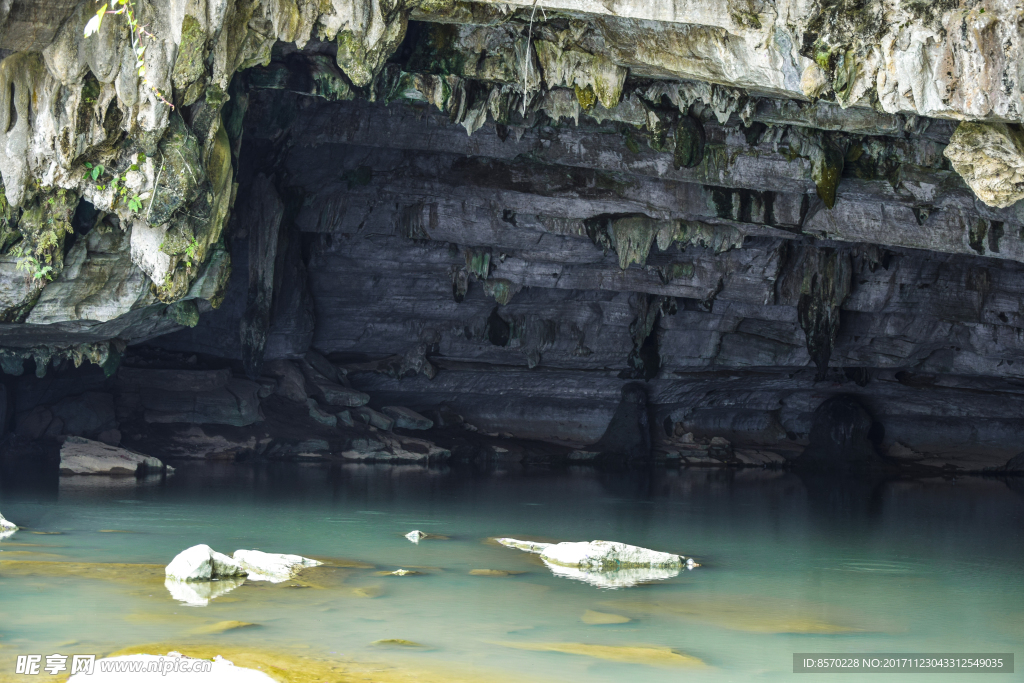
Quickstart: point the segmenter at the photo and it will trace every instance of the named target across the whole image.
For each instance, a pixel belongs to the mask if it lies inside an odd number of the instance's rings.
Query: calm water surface
[[[3,494],[0,511],[28,529],[0,542],[0,560],[166,564],[185,547],[204,542],[225,553],[242,547],[346,560],[370,566],[317,570],[307,580],[274,586],[250,582],[200,608],[176,602],[152,574],[134,581],[131,566],[102,580],[42,565],[0,563],[0,663],[7,674],[17,653],[107,652],[142,643],[210,642],[324,656],[442,667],[451,662],[515,679],[545,681],[668,681],[833,680],[834,676],[792,674],[793,652],[1011,652],[1024,653],[1024,481],[828,482],[763,471],[688,471],[647,474],[467,472],[400,467],[247,466],[184,463],[173,477],[137,485],[93,478],[64,479],[58,491]],[[665,581],[612,591],[554,576],[530,555],[486,542],[493,536],[527,536],[558,540],[612,540],[694,556],[705,566]],[[706,667],[610,661],[592,655],[539,650],[553,643],[664,648],[701,659]],[[229,619],[260,626],[197,637],[198,629]],[[582,620],[588,610],[630,618],[629,622],[594,625]],[[450,537],[414,544],[402,537],[413,528]],[[404,638],[426,647],[383,649],[373,641]],[[955,676],[955,680],[1024,680],[1018,675]],[[838,681],[885,681],[892,675],[846,675]],[[523,572],[507,576],[470,576],[474,568]],[[422,572],[405,578],[377,574],[401,568]],[[950,676],[914,675],[912,681],[953,680]]]

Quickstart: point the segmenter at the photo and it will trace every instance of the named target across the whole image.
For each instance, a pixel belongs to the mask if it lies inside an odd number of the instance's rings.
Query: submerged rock
[[[205,581],[227,577],[245,577],[248,572],[236,560],[215,551],[208,545],[201,544],[189,548],[178,554],[166,568],[165,572],[167,579],[182,582]]]
[[[678,652],[669,647],[659,646],[625,646],[592,644],[588,643],[554,642],[505,642],[501,645],[518,649],[555,652],[585,656],[615,662],[661,666],[707,667],[706,663],[696,657]]]
[[[279,583],[291,578],[302,568],[322,565],[322,562],[296,555],[267,553],[256,550],[236,550],[233,556],[234,560],[247,572],[249,580],[264,581]]]
[[[156,458],[140,454],[126,449],[79,437],[68,437],[60,449],[60,475],[134,475],[149,472],[173,471],[173,468],[166,467],[163,462]]]
[[[672,578],[683,568],[691,569],[698,566],[692,559],[621,543],[604,541],[548,543],[525,541],[509,538],[497,538],[497,542],[505,546],[538,554],[555,575],[582,581],[602,588],[614,588],[627,587],[650,581]]]

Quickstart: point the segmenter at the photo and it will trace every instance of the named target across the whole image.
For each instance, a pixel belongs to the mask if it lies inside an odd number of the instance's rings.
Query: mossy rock
[[[186,15],[182,23],[181,40],[172,73],[172,81],[175,88],[181,90],[186,88],[205,74],[205,49],[207,36],[199,21],[191,15]]]
[[[201,152],[199,142],[179,116],[172,115],[168,129],[159,146],[160,168],[158,172],[159,181],[154,191],[154,196],[145,218],[152,225],[161,225],[167,222],[175,211],[194,198],[199,187],[207,177],[201,158]]]
[[[167,311],[167,315],[176,323],[186,327],[193,328],[198,324],[200,317],[200,313],[194,300],[189,299],[176,302],[168,306]]]

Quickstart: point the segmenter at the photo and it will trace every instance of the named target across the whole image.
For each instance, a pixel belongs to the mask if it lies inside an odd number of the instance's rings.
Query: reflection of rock
[[[255,550],[238,550],[233,555],[234,559],[248,574],[249,579],[277,583],[291,579],[301,568],[321,565],[321,562],[296,555],[267,553]]]
[[[180,581],[167,577],[165,581],[165,586],[174,599],[189,605],[198,606],[207,606],[210,601],[227,593],[242,585],[245,581],[245,577],[230,577],[216,580],[194,581]]]
[[[178,554],[166,568],[165,573],[168,579],[179,581],[205,581],[219,578],[245,576],[246,572],[238,562],[227,556],[216,552],[209,545],[201,544],[189,548]]]
[[[621,543],[602,541],[580,542],[542,543],[506,538],[497,538],[497,542],[503,545],[538,554],[555,575],[582,581],[604,588],[626,587],[649,581],[662,580],[676,576],[682,568],[692,569],[698,565],[692,559]]]
[[[634,586],[645,583],[673,578],[679,574],[680,568],[637,568],[603,571],[582,570],[578,568],[561,566],[544,560],[546,565],[556,576],[577,580],[600,588],[613,589]]]
[[[164,470],[165,466],[159,459],[137,453],[126,449],[79,437],[67,437],[60,450],[60,474],[65,475],[133,475]]]

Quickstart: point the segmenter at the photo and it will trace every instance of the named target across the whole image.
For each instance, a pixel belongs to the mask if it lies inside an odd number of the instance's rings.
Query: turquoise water
[[[1009,652],[1024,653],[1024,481],[970,480],[837,483],[772,472],[688,470],[650,474],[467,472],[401,467],[246,466],[184,463],[170,478],[137,484],[93,478],[64,479],[59,489],[28,495],[3,494],[0,512],[27,528],[0,543],[0,678],[12,671],[14,654],[103,653],[143,643],[204,642],[437,669],[453,664],[515,680],[592,681],[729,681],[826,680],[823,674],[792,674],[793,652]],[[329,567],[278,586],[250,582],[200,608],[176,602],[158,580],[133,580],[130,566],[107,580],[20,561],[166,564],[181,550],[199,542],[229,554],[240,547],[346,560],[363,566]],[[666,581],[610,591],[552,575],[533,556],[486,541],[495,536],[523,536],[554,540],[613,540],[696,557],[704,566]],[[647,660],[609,661],[569,646],[570,652],[538,650],[553,643],[664,648],[701,660],[706,666],[688,667],[677,658]],[[1022,673],[995,676],[914,674],[910,680],[1023,680]],[[197,637],[203,627],[230,619],[259,625]],[[624,623],[589,624],[581,620],[588,610],[631,619]],[[449,537],[413,544],[402,536],[413,529]],[[846,674],[840,681],[885,681],[893,676]],[[424,646],[381,648],[381,639],[404,639]],[[470,576],[475,568],[521,572],[505,576]],[[401,568],[420,573],[401,577],[378,575]]]

